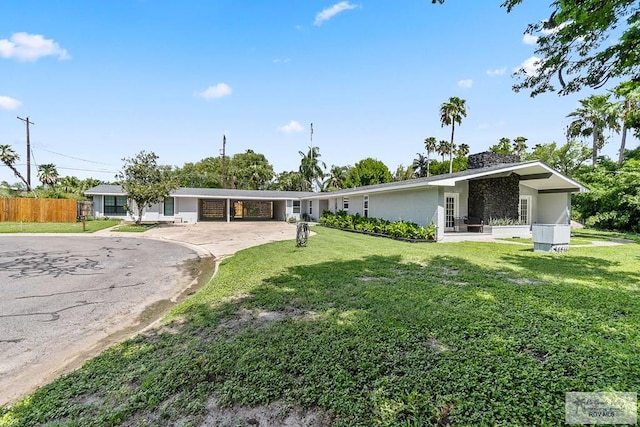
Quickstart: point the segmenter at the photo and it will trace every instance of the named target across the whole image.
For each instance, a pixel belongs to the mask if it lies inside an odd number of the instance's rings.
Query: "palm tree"
[[[456,97],[451,97],[448,102],[443,103],[440,108],[440,119],[442,127],[450,125],[452,126],[449,150],[450,156],[455,146],[454,141],[455,124],[457,123],[460,125],[463,117],[466,117],[467,113],[466,108],[466,100]],[[452,160],[450,157],[450,164],[449,173],[452,173]]]
[[[428,170],[428,162],[426,157],[420,153],[416,153],[417,157],[414,159],[411,167],[414,173],[414,176],[419,178],[427,176]]]
[[[28,192],[32,190],[30,186],[23,176],[20,173],[15,166],[15,162],[20,159],[20,156],[12,149],[10,145],[0,145],[0,161],[13,171],[16,177],[18,177],[26,186]]]
[[[304,179],[305,191],[312,191],[314,182],[315,180],[318,187],[321,187],[321,179],[325,177],[324,169],[326,169],[326,164],[318,159],[320,156],[319,151],[319,147],[315,146],[313,147],[309,147],[309,151],[306,154],[300,150],[299,153],[302,157],[299,171],[302,175]]]
[[[587,98],[579,101],[581,106],[566,116],[574,118],[567,130],[567,137],[573,137],[592,138],[592,168],[596,166],[598,154],[598,150],[603,147],[606,141],[604,134],[604,129],[610,129],[618,132],[620,128],[618,121],[618,114],[613,104],[609,101],[609,95],[592,95]]]
[[[636,82],[628,81],[620,84],[613,89],[612,92],[617,98],[622,98],[620,111],[620,117],[622,120],[622,134],[619,152],[618,165],[621,166],[624,160],[624,155],[626,143],[627,130],[632,119],[640,114],[640,86]]]
[[[53,187],[57,183],[59,179],[59,175],[55,165],[50,163],[51,164],[43,164],[38,167],[38,177],[41,183],[46,186]]]
[[[449,141],[444,140],[440,140],[437,147],[436,148],[436,152],[441,155],[442,163],[446,162],[445,161],[445,155],[447,155],[449,150]]]
[[[430,155],[432,152],[436,152],[437,146],[437,142],[435,137],[427,137],[424,141],[426,154],[427,154],[426,158],[427,162],[426,171],[426,176],[429,177],[430,175]]]
[[[327,178],[324,183],[324,188],[330,191],[344,189],[347,176],[348,166],[340,166],[332,165],[329,173]]]
[[[465,157],[468,156],[470,149],[469,145],[465,143],[463,143],[459,145],[457,151],[457,155],[461,157]]]
[[[520,136],[513,139],[513,148],[517,155],[520,156],[524,153],[527,148],[526,142],[527,138]]]

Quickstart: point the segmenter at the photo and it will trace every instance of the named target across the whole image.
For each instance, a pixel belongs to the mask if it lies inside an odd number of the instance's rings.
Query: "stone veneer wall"
[[[468,216],[482,218],[486,225],[491,218],[505,218],[518,219],[519,192],[519,177],[516,173],[506,177],[496,178],[489,178],[469,181]],[[520,159],[518,155],[501,154],[489,152],[485,152],[468,156],[468,169],[474,169],[503,164],[519,163]]]
[[[483,152],[476,154],[470,155],[468,158],[468,169],[475,169],[502,164],[506,164],[519,163],[520,159],[519,155],[515,154],[502,154],[490,152]]]

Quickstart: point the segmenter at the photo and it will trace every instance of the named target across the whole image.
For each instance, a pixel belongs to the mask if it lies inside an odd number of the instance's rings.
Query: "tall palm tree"
[[[59,179],[59,175],[56,166],[50,163],[48,164],[43,164],[38,167],[38,177],[41,183],[46,186],[53,187],[57,184]]]
[[[8,168],[12,170],[16,177],[17,177],[26,185],[27,191],[32,191],[31,187],[22,175],[15,166],[15,162],[20,159],[20,156],[12,149],[10,145],[0,145],[0,161],[5,164]]]
[[[323,186],[321,180],[325,177],[324,169],[326,169],[326,164],[322,161],[317,160],[320,158],[319,147],[315,146],[313,147],[309,147],[309,151],[306,154],[300,150],[299,153],[302,157],[299,171],[302,175],[304,179],[305,191],[312,191],[314,182],[314,180],[319,187]]]
[[[465,157],[469,155],[470,149],[469,145],[465,143],[463,143],[459,145],[457,151],[457,155],[461,157]]]
[[[444,162],[444,157],[447,153],[448,155],[449,145],[449,141],[444,140],[440,140],[436,148],[436,152],[441,155],[442,159],[442,162]]]
[[[640,114],[640,86],[637,82],[628,81],[620,84],[613,89],[612,92],[617,98],[623,98],[620,102],[620,117],[622,120],[622,134],[619,152],[618,165],[621,166],[624,161],[624,154],[626,143],[626,139],[628,128],[633,118],[637,119]]]
[[[436,138],[432,136],[433,137],[427,137],[424,141],[426,154],[427,154],[426,158],[427,162],[426,171],[426,176],[429,177],[430,175],[430,155],[432,152],[435,153],[438,145]]]
[[[414,173],[415,177],[419,178],[427,176],[428,170],[428,163],[426,157],[420,153],[416,153],[416,158],[414,159],[411,167]]]
[[[606,139],[603,132],[608,129],[619,132],[620,126],[617,120],[618,114],[614,106],[609,100],[609,95],[592,95],[587,98],[579,101],[581,106],[566,116],[574,118],[567,130],[567,137],[573,137],[592,138],[592,168],[596,166],[598,154],[598,150],[604,146]]]
[[[449,152],[451,157],[455,145],[454,142],[455,124],[460,125],[464,116],[465,118],[467,114],[466,105],[466,100],[456,97],[451,97],[448,101],[442,104],[440,108],[440,119],[442,127],[451,125],[451,135]],[[449,173],[452,173],[452,160],[450,157],[450,164]]]
[[[324,188],[330,191],[344,189],[347,176],[348,166],[340,166],[332,165],[329,173],[324,183]]]
[[[527,138],[520,136],[513,139],[513,148],[517,155],[521,156],[525,151],[527,149],[527,145],[526,144]]]

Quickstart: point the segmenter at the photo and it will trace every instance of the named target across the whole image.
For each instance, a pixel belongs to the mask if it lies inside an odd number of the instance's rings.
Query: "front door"
[[[456,219],[459,215],[458,210],[458,194],[454,193],[445,193],[445,231],[455,231],[456,223]]]

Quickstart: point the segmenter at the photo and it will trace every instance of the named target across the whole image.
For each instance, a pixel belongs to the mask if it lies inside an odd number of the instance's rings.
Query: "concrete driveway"
[[[241,249],[279,240],[295,240],[295,225],[278,222],[235,222],[164,225],[142,233],[119,233],[107,230],[89,235],[0,235],[0,406],[11,402],[62,374],[75,368],[110,345],[134,335],[154,320],[187,288],[197,280],[189,263],[203,256],[214,256],[219,259],[229,256]]]

